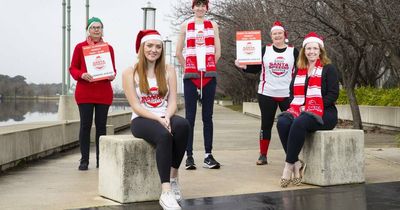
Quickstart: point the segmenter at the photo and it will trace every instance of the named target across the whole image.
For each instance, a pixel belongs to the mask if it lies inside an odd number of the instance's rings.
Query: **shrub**
[[[361,87],[355,89],[355,94],[359,105],[365,105],[386,106],[400,106],[400,88],[388,89],[381,89],[369,87]],[[341,89],[339,93],[339,97],[337,101],[337,104],[348,104],[349,102],[347,97],[346,90],[342,89]]]

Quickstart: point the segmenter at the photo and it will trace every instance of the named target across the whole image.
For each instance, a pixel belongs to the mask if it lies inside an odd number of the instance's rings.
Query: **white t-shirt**
[[[168,99],[169,90],[167,93],[163,98],[159,95],[157,82],[156,78],[147,78],[149,85],[150,94],[146,94],[141,92],[139,86],[135,85],[136,92],[141,106],[147,110],[159,116],[165,116],[168,104],[167,97]],[[132,112],[132,115],[131,120],[139,116],[134,112]]]
[[[266,50],[263,59],[262,71],[260,75],[260,80],[258,89],[258,93],[264,95],[272,97],[290,97],[290,91],[289,87],[292,79],[292,75],[294,70],[294,64],[295,60],[294,55],[294,47],[288,46],[285,51],[281,53],[275,52],[272,45],[270,46],[266,46]]]

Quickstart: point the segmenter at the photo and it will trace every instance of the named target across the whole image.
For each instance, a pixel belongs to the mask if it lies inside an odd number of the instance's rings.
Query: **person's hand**
[[[167,130],[171,133],[170,116],[169,118],[169,116],[165,116],[165,118],[164,118],[167,125]]]
[[[81,76],[81,78],[89,82],[94,78],[88,73],[83,73]]]
[[[112,76],[109,76],[108,80],[113,81],[115,79],[115,75],[110,75]]]
[[[170,121],[169,117],[160,117],[158,120],[161,125],[162,125],[171,133]]]
[[[244,64],[240,64],[238,60],[235,60],[235,66],[242,69],[247,69],[247,65]]]

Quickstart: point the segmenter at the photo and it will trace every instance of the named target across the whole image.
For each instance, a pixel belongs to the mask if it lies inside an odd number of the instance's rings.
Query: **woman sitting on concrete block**
[[[304,144],[306,133],[318,130],[331,130],[336,126],[338,118],[337,110],[335,104],[339,94],[338,74],[336,68],[331,64],[330,60],[327,56],[322,38],[314,32],[310,32],[304,39],[297,64],[298,70],[294,83],[293,95],[294,97],[288,110],[280,114],[278,118],[277,127],[280,139],[286,154],[286,161],[281,180],[281,187],[286,187],[291,183],[297,185],[301,184],[306,164],[299,160],[298,156]]]
[[[159,202],[164,210],[177,210],[181,209],[178,203],[182,198],[178,182],[178,170],[185,152],[190,126],[187,120],[175,114],[177,107],[177,85],[175,69],[171,66],[165,64],[165,58],[162,38],[156,30],[143,30],[138,33],[136,43],[136,51],[138,54],[138,62],[133,66],[125,70],[123,74],[123,88],[126,96],[133,111],[132,115],[131,128],[132,134],[138,138],[142,138],[146,141],[156,146],[156,158],[157,166],[161,181],[162,193]]]

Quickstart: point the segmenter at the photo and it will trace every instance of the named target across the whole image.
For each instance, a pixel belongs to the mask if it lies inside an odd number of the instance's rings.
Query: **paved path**
[[[248,116],[242,114],[220,106],[215,106],[214,121],[214,155],[218,161],[222,163],[222,168],[218,170],[210,170],[199,167],[198,170],[192,171],[180,170],[180,179],[183,193],[185,198],[195,198],[265,192],[281,191],[278,181],[283,168],[284,154],[274,127],[273,132],[269,154],[269,165],[261,166],[256,166],[255,162],[258,156],[258,141],[259,119]],[[88,171],[77,171],[80,156],[78,148],[37,161],[20,168],[9,171],[0,175],[0,209],[66,209],[113,205],[119,204],[97,195],[98,171],[94,166],[94,148],[91,147],[91,164]],[[400,149],[377,144],[375,139],[373,147],[366,145],[365,154],[365,171],[367,183],[376,183],[396,181],[400,181]],[[198,166],[202,165],[204,151],[202,135],[202,123],[198,112],[195,131],[194,156]],[[290,187],[284,190],[315,188],[316,186],[304,185],[297,187]],[[129,129],[118,134],[130,134]],[[368,142],[369,134],[366,134],[366,142]]]

